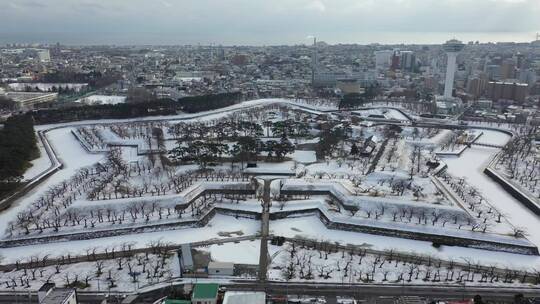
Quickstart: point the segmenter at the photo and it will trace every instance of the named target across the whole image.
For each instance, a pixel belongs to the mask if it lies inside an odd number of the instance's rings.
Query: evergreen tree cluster
[[[29,114],[9,117],[0,130],[0,197],[16,188],[19,184],[25,171],[30,165],[31,160],[39,156],[39,151],[37,147],[32,118]]]
[[[95,105],[76,106],[64,108],[60,111],[57,109],[45,109],[34,111],[32,114],[37,124],[43,124],[85,120],[108,119],[121,119],[150,116],[174,115],[181,111],[193,113],[221,108],[235,104],[241,101],[241,93],[237,92],[233,93],[226,93],[206,95],[200,96],[186,97],[176,101],[169,99],[163,99],[148,102]]]
[[[205,95],[197,96],[187,97],[180,99],[182,110],[189,113],[193,113],[221,108],[236,104],[241,101],[243,95],[239,92],[234,92],[230,93],[226,93]]]
[[[60,71],[56,71],[47,73],[43,75],[39,81],[47,83],[88,83],[90,89],[100,89],[115,83],[122,78],[120,73],[114,72],[107,72],[103,73],[99,71],[92,71],[87,73],[83,73],[67,70]]]

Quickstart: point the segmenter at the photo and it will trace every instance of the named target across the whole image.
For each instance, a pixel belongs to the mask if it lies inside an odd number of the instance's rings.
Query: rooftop
[[[266,301],[266,296],[264,292],[233,292],[230,291],[226,292],[223,300],[223,304],[264,304]]]
[[[217,296],[219,285],[214,283],[199,283],[201,284],[196,284],[193,291],[192,299],[213,299],[217,297]]]
[[[166,299],[164,303],[165,304],[191,304],[191,301],[189,300],[182,300],[170,299]]]
[[[5,92],[6,96],[13,100],[17,102],[19,102],[30,99],[45,97],[55,97],[59,94],[58,93],[54,93],[48,92],[44,93],[36,92]]]
[[[41,288],[40,287],[39,291],[47,291],[56,286],[54,283],[47,283],[43,284]]]
[[[208,265],[208,268],[232,268],[234,267],[234,263],[226,262],[222,262],[210,261]]]
[[[64,304],[68,298],[70,298],[73,293],[75,293],[75,289],[54,289],[46,296],[40,304]]]
[[[447,52],[458,52],[462,50],[463,49],[465,45],[460,41],[455,39],[452,39],[443,44],[443,49]]]

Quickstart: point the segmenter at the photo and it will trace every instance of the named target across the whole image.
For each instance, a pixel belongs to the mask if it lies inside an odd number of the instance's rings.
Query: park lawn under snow
[[[37,290],[49,279],[59,287],[67,285],[67,282],[73,283],[76,277],[80,284],[86,283],[86,278],[88,278],[88,286],[83,289],[85,291],[121,291],[125,292],[134,291],[149,285],[153,285],[180,276],[180,269],[178,256],[175,253],[165,258],[165,266],[157,271],[163,272],[163,276],[148,276],[142,271],[143,267],[148,271],[152,272],[160,262],[162,258],[155,255],[149,255],[148,261],[144,260],[144,254],[139,254],[130,259],[123,259],[122,269],[118,269],[118,259],[114,259],[102,260],[102,273],[99,277],[96,275],[97,269],[96,262],[85,262],[61,265],[58,275],[54,266],[39,268],[44,272],[36,271],[35,274],[36,280],[30,279],[28,287],[19,285],[15,288],[27,288],[30,290]],[[5,274],[0,280],[2,282],[10,282],[12,278],[16,280],[23,275],[23,271],[18,271],[14,270]],[[129,272],[128,262],[132,268],[134,273],[140,273],[137,277],[137,282],[133,282],[133,278]],[[4,284],[0,284],[0,290],[12,290]],[[114,280],[114,287],[110,287],[109,272],[112,280]],[[138,265],[138,260],[142,260],[147,264],[144,266]],[[28,276],[32,278],[31,271],[28,271]]]
[[[210,256],[212,261],[221,262],[227,262],[239,264],[247,264],[256,265],[259,263],[260,249],[260,240],[258,239],[256,240],[248,241],[232,242],[221,244],[214,244],[207,247],[199,247],[196,249],[210,252]]]
[[[124,243],[132,243],[134,248],[142,248],[147,247],[149,243],[160,240],[164,243],[180,244],[227,238],[231,236],[254,235],[258,233],[260,229],[260,221],[245,219],[236,219],[232,217],[218,214],[209,222],[207,226],[199,228],[186,228],[174,230],[140,233],[86,240],[55,242],[26,246],[6,248],[2,249],[1,253],[4,258],[3,263],[12,263],[24,257],[29,257],[33,255],[37,255],[41,256],[48,255],[52,258],[71,253],[72,256],[77,255],[86,255],[86,249],[98,247],[100,251],[104,251],[105,248],[118,247]]]
[[[535,268],[540,269],[540,256],[524,255],[462,247],[452,246],[442,246],[438,249],[432,246],[431,242],[352,232],[328,229],[324,225],[318,218],[314,216],[308,217],[284,219],[272,221],[270,225],[270,233],[287,237],[303,238],[321,241],[338,242],[343,245],[349,244],[353,245],[362,246],[369,249],[378,250],[394,250],[400,252],[416,253],[420,255],[429,255],[446,260],[453,260],[462,262],[466,259],[476,262],[480,262],[485,265],[498,265],[503,268],[506,266],[513,268],[528,270]]]

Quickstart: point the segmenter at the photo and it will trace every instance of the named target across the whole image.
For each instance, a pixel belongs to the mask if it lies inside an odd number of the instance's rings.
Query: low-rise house
[[[209,275],[213,275],[232,276],[234,273],[234,263],[222,262],[218,262],[210,261],[208,265],[208,273]]]

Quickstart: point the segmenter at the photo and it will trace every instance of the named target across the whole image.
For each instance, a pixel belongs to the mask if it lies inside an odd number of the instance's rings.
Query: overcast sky
[[[0,0],[0,42],[57,42],[77,44],[106,43],[131,44],[159,43],[168,44],[294,44],[307,43],[306,37],[314,35],[329,43],[368,43],[373,42],[434,43],[451,35],[463,40],[520,41],[530,41],[534,39],[534,33],[540,30],[540,0]]]

